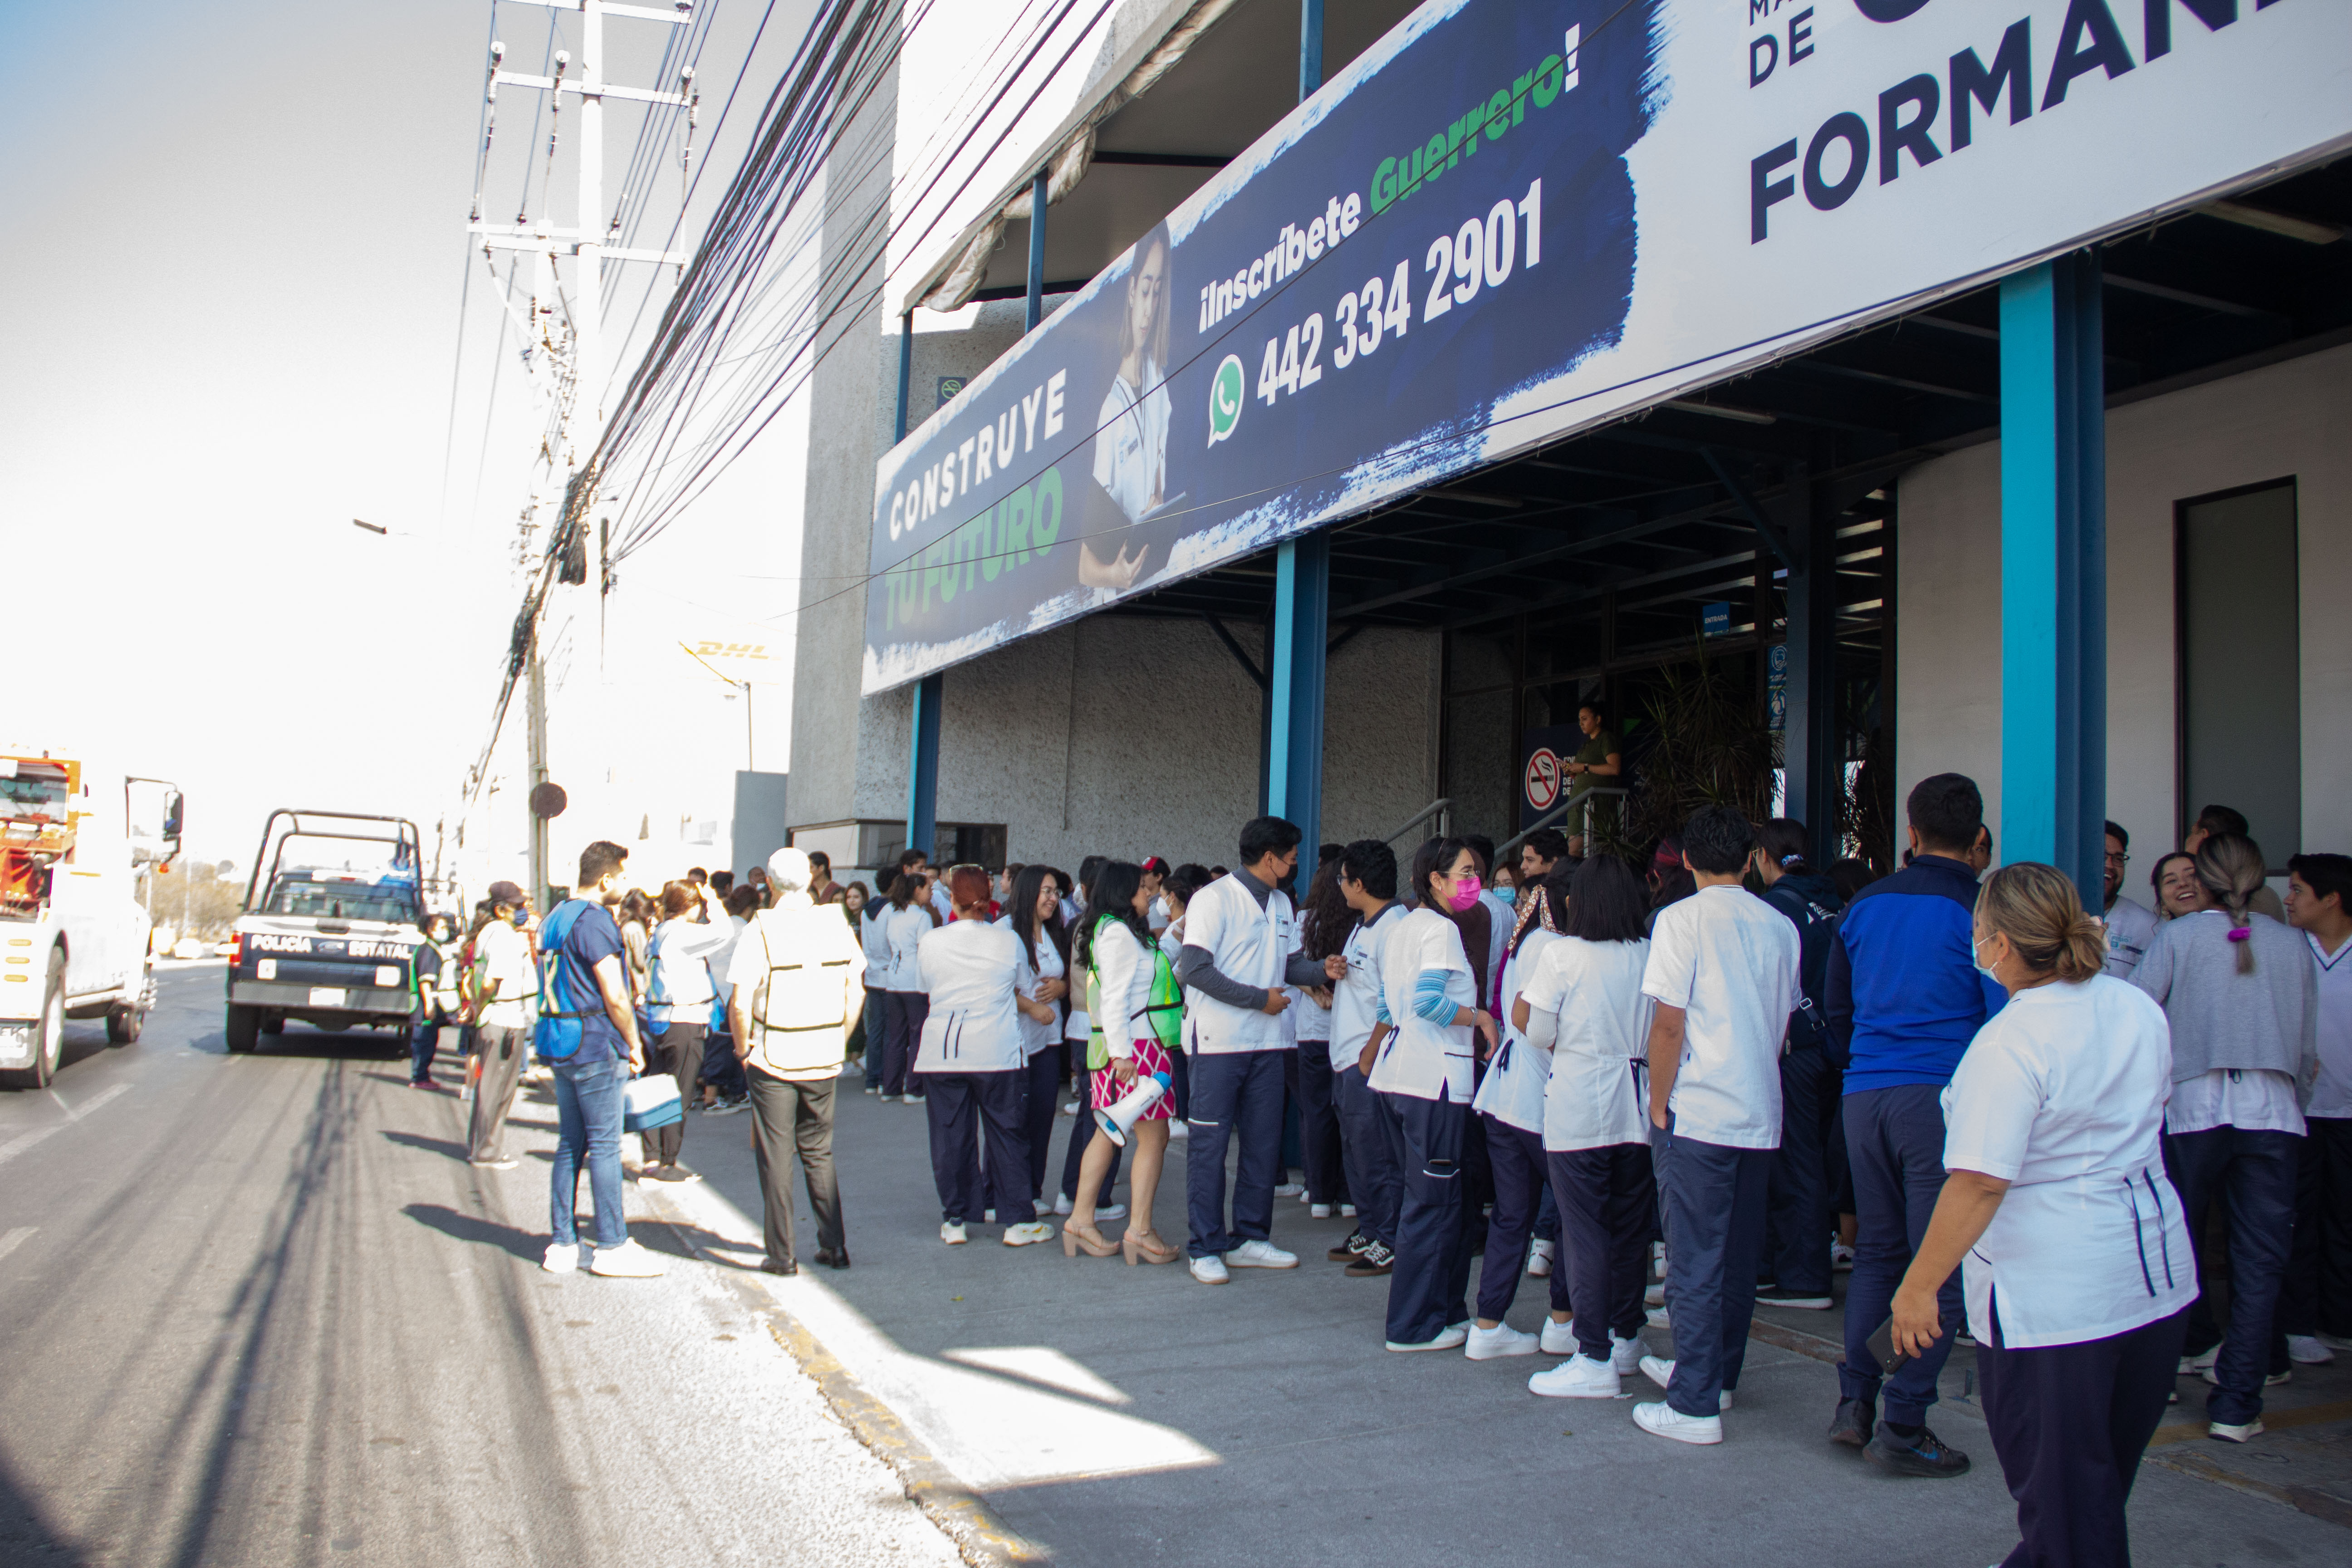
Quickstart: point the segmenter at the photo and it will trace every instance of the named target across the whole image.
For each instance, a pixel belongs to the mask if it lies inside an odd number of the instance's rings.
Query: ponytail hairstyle
[[[1512,942],[1510,952],[1516,956],[1538,928],[1559,935],[1567,932],[1571,884],[1576,874],[1574,865],[1556,863],[1552,871],[1528,884],[1536,896],[1534,917],[1526,921]]]
[[[1149,954],[1156,943],[1146,920],[1133,910],[1133,901],[1141,886],[1141,867],[1130,862],[1107,861],[1097,869],[1075,944],[1075,963],[1080,968],[1091,968],[1095,932],[1102,917],[1108,916],[1127,927]]]
[[[2051,975],[2068,983],[2080,983],[2101,973],[2105,952],[2104,927],[2084,911],[2073,880],[2052,865],[2017,861],[1991,874],[1981,887],[1974,910],[1989,929],[2006,936],[2019,957],[2036,975]]]
[[[1302,915],[1305,956],[1318,961],[1341,952],[1360,919],[1339,888],[1339,862],[1336,856],[1321,864],[1311,879]]]
[[[976,908],[985,911],[992,894],[992,880],[985,869],[976,865],[965,864],[950,868],[947,879],[952,906],[959,910]]]
[[[2255,971],[2248,903],[2263,884],[2267,868],[2260,848],[2253,839],[2236,832],[2210,832],[2192,857],[2197,879],[2230,917],[2229,940],[2236,946],[2238,973],[2250,974]]]
[[[1807,834],[1803,823],[1783,817],[1770,819],[1759,825],[1756,830],[1759,847],[1785,873],[1806,873],[1811,870],[1806,853]]]

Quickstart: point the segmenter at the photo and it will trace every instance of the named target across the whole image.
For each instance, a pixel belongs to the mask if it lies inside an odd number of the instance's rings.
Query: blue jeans
[[[594,1247],[617,1247],[628,1238],[623,1216],[623,1181],[620,1144],[629,1070],[626,1061],[607,1058],[593,1061],[565,1060],[551,1064],[560,1127],[551,1175],[551,1242],[560,1246],[577,1242],[575,1210],[580,1167],[586,1164],[594,1208]]]
[[[2251,1422],[2262,1413],[2265,1373],[2273,1368],[2273,1319],[2292,1247],[2297,1169],[2304,1139],[2283,1131],[2245,1130],[2227,1125],[2185,1134],[2166,1133],[2163,1142],[2164,1163],[2185,1212],[2200,1277],[2205,1273],[2204,1236],[2210,1205],[2224,1205],[2229,1220],[2229,1319],[2214,1371],[2217,1385],[2206,1403],[2209,1420],[2236,1425]],[[2196,1314],[2191,1309],[2188,1331],[2193,1336]]]
[[[1846,1357],[1840,1370],[1841,1397],[1877,1405],[1881,1384],[1867,1342],[1890,1315],[1893,1296],[1926,1233],[1946,1176],[1943,1160],[1946,1134],[1938,1085],[1913,1084],[1848,1093],[1843,1100],[1845,1134],[1857,1205],[1856,1260],[1850,1279],[1844,1318]],[[1885,1382],[1882,1417],[1902,1426],[1924,1425],[1927,1408],[1937,1399],[1937,1380],[1964,1316],[1960,1271],[1956,1270],[1937,1293],[1942,1336]]]
[[[430,1070],[436,1053],[439,1026],[428,1013],[412,1021],[408,1030],[412,1068],[411,1080],[415,1082],[429,1081]]]

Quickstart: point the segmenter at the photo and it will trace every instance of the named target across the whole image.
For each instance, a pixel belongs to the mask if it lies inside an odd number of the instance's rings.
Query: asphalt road
[[[101,1023],[71,1024],[65,1064],[50,1091],[0,1095],[0,1564],[571,1563],[654,1565],[793,1562],[953,1563],[958,1555],[887,1469],[843,1426],[738,1292],[683,1257],[657,1281],[543,1274],[551,1102],[530,1097],[518,1108],[520,1168],[476,1174],[463,1161],[452,1063],[438,1094],[415,1091],[383,1037],[319,1035],[298,1026],[249,1058],[225,1054],[219,967],[167,973],[142,1043],[109,1049]],[[639,1224],[645,1244],[677,1255],[669,1229]]]

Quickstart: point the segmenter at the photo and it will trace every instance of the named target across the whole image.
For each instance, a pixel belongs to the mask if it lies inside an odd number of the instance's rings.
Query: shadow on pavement
[[[409,1204],[401,1211],[408,1216],[457,1240],[495,1247],[519,1258],[537,1263],[548,1244],[544,1237],[436,1205]]]
[[[17,1482],[4,1459],[0,1459],[0,1560],[9,1563],[34,1563],[63,1568],[75,1568],[90,1561],[78,1547],[57,1533],[43,1518],[37,1503]]]
[[[467,1153],[466,1146],[454,1141],[435,1139],[395,1130],[386,1130],[381,1134],[388,1142],[423,1152],[457,1160],[465,1160]]]

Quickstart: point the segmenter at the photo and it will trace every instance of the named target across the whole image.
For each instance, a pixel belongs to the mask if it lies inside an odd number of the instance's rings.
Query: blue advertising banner
[[[869,695],[1473,468],[1722,378],[2352,140],[2352,5],[2340,1],[2083,0],[1430,0],[1135,245],[883,459],[877,469],[862,687]]]

